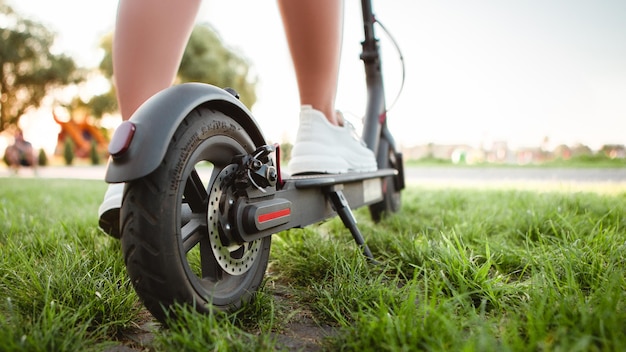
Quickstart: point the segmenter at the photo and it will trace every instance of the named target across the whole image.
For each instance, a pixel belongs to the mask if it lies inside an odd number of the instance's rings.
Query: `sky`
[[[374,12],[398,43],[404,60],[406,78],[404,88],[388,114],[391,131],[402,145],[408,147],[427,143],[464,144],[489,147],[495,141],[507,141],[511,147],[539,146],[547,137],[549,146],[583,143],[597,150],[604,144],[626,144],[626,0],[527,0],[523,1],[469,0],[430,1],[422,0],[374,0]],[[231,0],[227,1],[204,1],[197,23],[211,23],[228,46],[248,59],[259,79],[258,100],[252,110],[268,141],[294,141],[299,107],[296,84],[277,6],[275,1]],[[44,24],[60,36],[56,49],[72,55],[79,64],[88,67],[96,67],[102,54],[98,48],[99,38],[113,30],[117,0],[7,0],[18,12]],[[364,112],[365,88],[362,65],[359,59],[362,26],[359,1],[347,0],[345,9],[344,40],[337,106],[357,127]],[[377,27],[381,43],[387,100],[390,105],[398,94],[402,75],[400,54],[396,52],[387,36]]]

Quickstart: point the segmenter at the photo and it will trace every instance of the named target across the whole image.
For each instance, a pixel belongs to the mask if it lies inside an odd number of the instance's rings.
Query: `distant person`
[[[26,167],[36,167],[34,154],[32,144],[24,139],[22,130],[18,129],[14,136],[14,143],[5,150],[5,159],[9,167],[16,173],[21,166]]]

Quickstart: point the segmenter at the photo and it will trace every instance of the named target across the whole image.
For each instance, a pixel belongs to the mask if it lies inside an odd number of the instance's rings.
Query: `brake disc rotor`
[[[222,212],[228,211],[228,209],[220,208],[220,202],[225,203],[235,199],[222,199],[225,197],[230,197],[227,191],[231,179],[238,167],[239,166],[233,164],[224,168],[218,175],[214,181],[209,193],[208,212],[207,210],[208,229],[211,246],[214,256],[221,269],[232,275],[243,275],[252,267],[260,252],[261,240],[240,244],[223,245],[222,239],[220,237],[220,228],[228,230],[233,226],[228,223],[223,223],[228,216],[222,216]]]

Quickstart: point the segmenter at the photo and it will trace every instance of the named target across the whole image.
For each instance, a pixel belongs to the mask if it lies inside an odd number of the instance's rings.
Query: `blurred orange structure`
[[[107,150],[108,141],[99,129],[99,128],[88,122],[88,118],[83,118],[81,122],[78,122],[71,118],[67,121],[62,121],[53,109],[52,115],[56,123],[57,123],[61,126],[61,130],[58,135],[57,150],[64,145],[66,138],[70,138],[73,142],[75,147],[75,154],[77,157],[84,158],[90,155],[91,146],[93,140],[96,144],[97,151]]]

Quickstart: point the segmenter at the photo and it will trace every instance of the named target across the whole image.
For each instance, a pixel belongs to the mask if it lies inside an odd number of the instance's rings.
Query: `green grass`
[[[177,308],[180,319],[167,328],[148,324],[155,338],[143,341],[135,337],[149,321],[126,276],[118,242],[103,235],[96,228],[98,206],[106,186],[102,182],[5,178],[0,183],[0,351],[49,351],[100,350],[123,345],[139,350],[164,351],[258,351],[291,350],[282,337],[292,334],[303,316],[323,328],[328,336],[312,346],[326,350],[365,351],[402,351],[421,350],[444,351],[617,351],[626,349],[626,194],[623,189],[603,193],[547,190],[443,188],[410,188],[405,192],[402,212],[374,225],[363,208],[356,212],[360,227],[380,265],[369,264],[360,254],[349,233],[337,219],[301,230],[291,230],[273,237],[271,262],[264,284],[255,299],[235,314],[216,313],[202,317],[183,305]],[[312,347],[302,338],[299,347]]]

